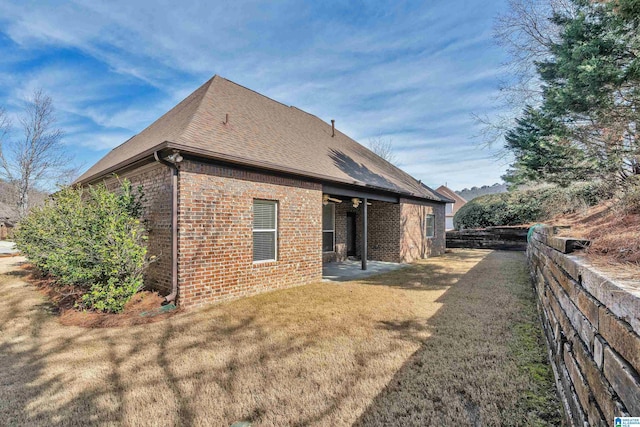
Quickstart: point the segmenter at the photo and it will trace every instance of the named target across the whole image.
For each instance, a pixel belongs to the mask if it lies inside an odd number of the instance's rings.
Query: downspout
[[[159,156],[158,151],[154,151],[154,157],[156,161],[169,167],[172,171],[171,183],[172,189],[171,233],[172,251],[171,255],[172,273],[172,290],[170,294],[165,297],[165,303],[174,302],[177,296],[178,288],[178,178],[179,170],[177,166],[177,163],[182,160],[181,156],[172,156],[174,161],[169,161],[164,159]]]

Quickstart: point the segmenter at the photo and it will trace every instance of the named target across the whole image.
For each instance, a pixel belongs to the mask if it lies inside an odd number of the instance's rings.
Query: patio
[[[341,262],[328,262],[323,265],[323,281],[347,281],[362,278],[403,268],[409,265],[409,264],[367,260],[367,270],[362,270],[362,265],[360,260],[353,260],[349,259]]]
[[[15,243],[8,241],[0,240],[0,256],[7,255],[12,255],[17,253],[18,251],[15,247]]]

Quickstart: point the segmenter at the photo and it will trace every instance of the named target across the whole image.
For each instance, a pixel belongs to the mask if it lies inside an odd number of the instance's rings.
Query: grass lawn
[[[427,260],[387,274],[352,282],[313,284],[190,311],[156,323],[116,329],[85,329],[61,325],[49,311],[43,297],[20,277],[16,258],[0,258],[0,425],[227,425],[244,420],[260,425],[560,425],[559,409],[536,315],[533,292],[528,280],[524,257],[522,253],[457,250],[445,256]]]

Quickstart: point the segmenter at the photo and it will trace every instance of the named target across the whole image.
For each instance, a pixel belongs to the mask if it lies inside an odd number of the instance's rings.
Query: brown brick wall
[[[141,185],[145,194],[144,211],[144,218],[148,232],[148,256],[156,256],[156,261],[150,264],[145,274],[145,288],[157,290],[163,294],[169,293],[171,289],[171,172],[168,167],[157,163],[153,163],[119,175],[120,180],[126,178],[130,180],[134,188]],[[116,178],[109,178],[104,181],[108,188],[115,189],[120,185]]]
[[[7,226],[4,222],[0,221],[0,240],[2,240],[9,239],[13,237],[13,227],[11,226]]]
[[[402,258],[400,253],[401,237],[401,220],[400,216],[401,208],[401,204],[396,204],[374,201],[368,211],[368,258],[374,260],[392,262],[406,262]]]
[[[612,280],[587,263],[583,257],[565,254],[575,249],[565,239],[555,237],[553,227],[535,228],[527,250],[530,270],[540,304],[542,321],[557,384],[564,401],[568,425],[613,425],[613,418],[619,416],[640,416],[640,292],[627,284]]]
[[[356,255],[360,256],[362,233],[361,207],[355,209],[348,200],[336,205],[336,254],[322,254],[322,189],[320,184],[185,160],[180,166],[179,189],[179,304],[185,308],[322,280],[322,260],[346,260],[346,213],[356,213]],[[368,209],[369,227],[368,253],[371,260],[406,262],[444,253],[444,204],[421,204],[405,201],[399,204],[372,201]],[[145,216],[149,229],[149,254],[158,257],[145,274],[146,287],[169,293],[171,286],[171,170],[164,165],[151,164],[121,175],[131,180],[134,186],[142,185],[145,193]],[[252,258],[252,208],[254,199],[278,200],[278,261],[254,264]],[[436,238],[423,239],[421,215],[436,211]],[[117,181],[111,177],[106,183],[113,188],[117,186]]]
[[[400,257],[403,262],[411,262],[415,260],[444,254],[445,248],[445,205],[441,203],[419,202],[401,199],[400,204],[400,217],[402,234],[400,245]],[[434,237],[426,237],[425,218],[429,213],[435,215],[435,228]]]
[[[189,307],[246,296],[276,289],[294,286],[321,280],[322,274],[321,234],[322,226],[322,191],[320,185],[307,182],[189,161],[185,161],[181,166],[180,176],[179,251],[179,305]],[[278,258],[276,262],[254,263],[252,257],[252,208],[254,199],[276,200],[278,204]]]

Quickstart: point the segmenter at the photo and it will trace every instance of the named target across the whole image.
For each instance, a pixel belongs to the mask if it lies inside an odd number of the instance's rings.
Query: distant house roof
[[[464,198],[460,196],[454,191],[443,185],[436,189],[436,192],[446,197],[454,202],[452,214],[456,212],[463,206],[468,202]]]
[[[295,107],[285,105],[219,76],[215,76],[144,130],[110,152],[82,175],[75,183],[90,183],[145,157],[151,156],[155,150],[170,148],[216,160],[312,178],[320,180],[384,190],[404,195],[439,201],[445,201],[434,191],[337,130],[333,138],[331,125]]]

